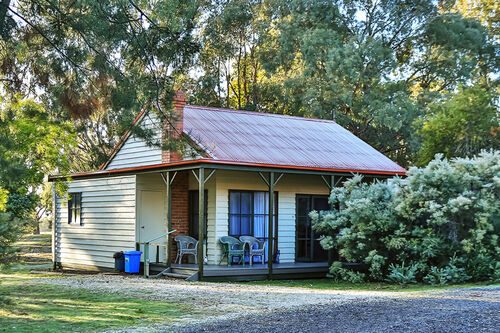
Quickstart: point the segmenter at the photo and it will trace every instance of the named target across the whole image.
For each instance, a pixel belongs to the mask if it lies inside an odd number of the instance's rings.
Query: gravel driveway
[[[72,288],[82,288],[97,292],[115,292],[145,299],[162,300],[189,305],[194,309],[193,313],[187,313],[181,321],[170,323],[159,323],[153,326],[125,330],[120,332],[140,332],[144,331],[165,332],[280,332],[469,332],[500,332],[500,287],[471,288],[440,291],[414,292],[344,291],[226,283],[187,282],[182,280],[162,279],[145,280],[139,277],[129,277],[103,274],[100,275],[34,279],[39,283],[56,284]]]
[[[176,330],[178,332],[264,332],[422,332],[500,332],[500,288],[494,289],[479,289],[455,290],[439,294],[427,293],[418,298],[395,298],[387,297],[375,299],[366,298],[341,304],[311,305],[294,310],[278,311],[261,316],[252,315],[236,319],[214,322],[203,325],[195,325]]]

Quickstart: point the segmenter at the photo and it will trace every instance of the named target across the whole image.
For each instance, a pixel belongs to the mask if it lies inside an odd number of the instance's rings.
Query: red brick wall
[[[183,130],[183,109],[187,102],[187,99],[185,95],[182,91],[176,91],[173,99],[173,103],[175,119],[175,126],[177,130],[173,129],[170,123],[166,122],[163,124],[163,128],[162,135],[164,141],[167,138],[172,138],[174,139],[179,138],[179,134],[182,134]],[[182,155],[176,152],[171,152],[167,150],[162,150],[162,162],[166,163],[183,160]]]
[[[188,191],[189,171],[183,171],[177,173],[177,174],[172,185],[172,229],[177,230],[173,235],[173,239],[178,235],[188,235],[189,231],[189,217],[188,202],[189,196]],[[177,253],[177,247],[175,241],[173,241],[172,256],[172,261],[175,260]]]

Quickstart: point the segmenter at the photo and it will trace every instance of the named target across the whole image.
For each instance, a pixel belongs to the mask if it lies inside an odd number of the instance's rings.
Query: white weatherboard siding
[[[319,176],[285,174],[274,188],[278,193],[278,248],[280,252],[280,262],[295,262],[296,204],[296,194],[308,194],[329,195],[329,189]],[[218,241],[220,237],[228,235],[229,220],[228,216],[229,208],[229,190],[242,190],[267,191],[268,187],[262,180],[257,172],[225,171],[221,170],[217,170],[214,176],[216,178],[215,187],[216,193],[215,214],[210,211],[210,198],[215,196],[209,196],[208,245],[208,256],[209,264],[218,264],[221,256],[221,247]]]
[[[150,146],[147,145],[144,139],[131,135],[125,142],[121,148],[116,154],[106,168],[107,170],[150,165],[161,164],[162,162],[162,152],[160,147]],[[161,125],[155,114],[152,112],[148,112],[144,117],[140,125],[145,128],[153,130],[156,132],[153,141],[160,142],[161,138]]]
[[[114,267],[113,253],[118,251],[135,250],[136,186],[136,175],[119,177],[91,179],[85,180],[75,180],[69,183],[69,192],[82,192],[82,217],[83,225],[77,224],[68,224],[68,213],[67,198],[56,197],[56,250],[57,254],[56,261],[63,265],[84,265],[110,268]]]

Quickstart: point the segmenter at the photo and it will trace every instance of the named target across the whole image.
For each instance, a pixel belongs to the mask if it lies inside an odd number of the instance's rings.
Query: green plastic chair
[[[246,244],[248,244],[250,261],[250,266],[254,265],[253,264],[253,257],[255,256],[259,256],[263,259],[261,259],[261,263],[264,264],[265,250],[265,246],[266,242],[264,241],[260,241],[256,238],[251,236],[240,236],[239,239]]]
[[[233,237],[229,236],[222,236],[219,240],[222,244],[223,248],[223,251],[219,266],[226,255],[228,264],[229,267],[231,265],[233,257],[239,257],[239,263],[245,264],[244,255],[245,243]]]

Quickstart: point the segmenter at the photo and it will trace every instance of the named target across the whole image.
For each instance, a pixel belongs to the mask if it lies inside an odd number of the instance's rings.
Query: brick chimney
[[[173,116],[169,122],[165,121],[163,125],[162,137],[162,141],[173,140],[178,139],[180,135],[183,131],[183,111],[184,107],[187,103],[187,99],[185,95],[182,91],[175,90],[173,100]],[[168,163],[177,161],[181,161],[183,159],[181,154],[177,152],[172,152],[163,148],[162,155],[162,163]],[[171,122],[175,126],[176,130],[172,128]]]

